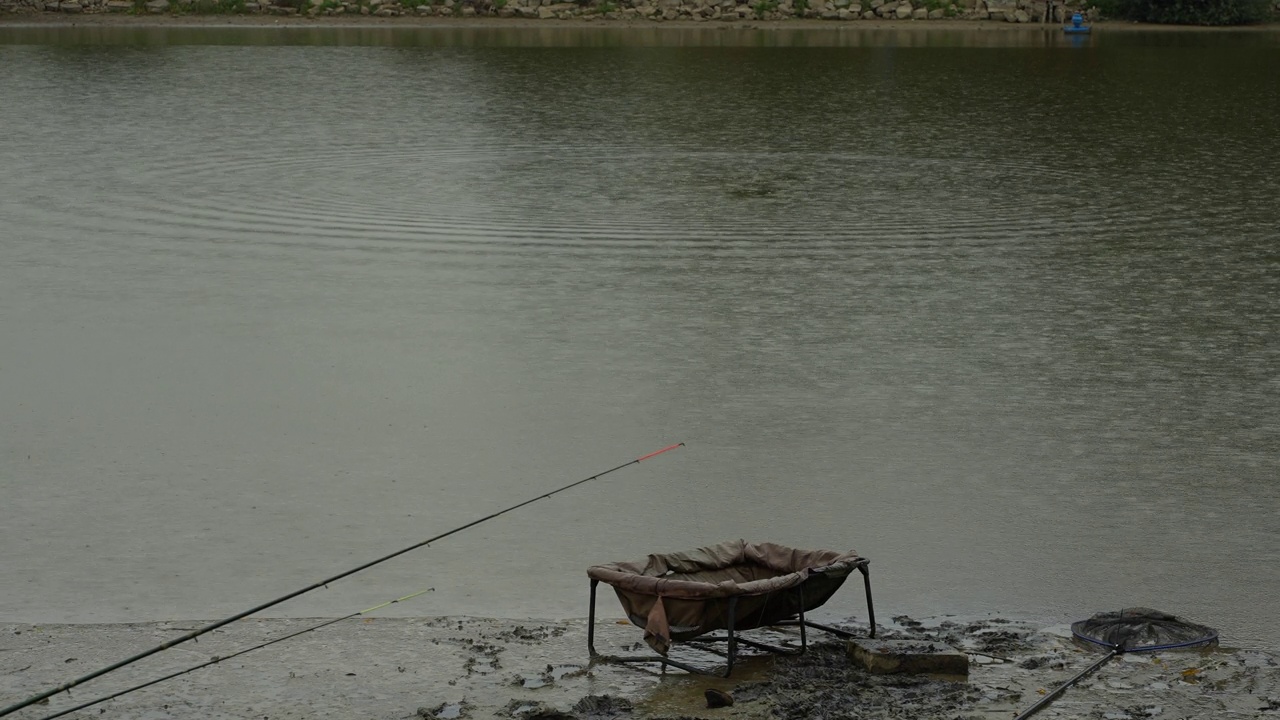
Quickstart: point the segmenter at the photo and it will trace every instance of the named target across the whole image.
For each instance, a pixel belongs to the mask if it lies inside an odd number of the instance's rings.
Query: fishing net
[[[1098,613],[1089,619],[1076,622],[1071,625],[1072,634],[1080,640],[1123,652],[1142,652],[1207,646],[1216,644],[1219,631],[1151,608],[1134,607],[1115,612]]]

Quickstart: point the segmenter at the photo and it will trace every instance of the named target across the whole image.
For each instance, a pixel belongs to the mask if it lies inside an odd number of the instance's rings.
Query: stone
[[[858,638],[848,642],[848,650],[853,659],[873,674],[939,674],[955,676],[967,676],[969,671],[969,660],[966,654],[942,643],[916,640],[879,640],[867,638]]]
[[[862,16],[864,20],[873,20],[876,16],[875,11],[869,10],[863,12]]]
[[[1030,16],[1025,10],[1018,9],[1013,14],[1013,21],[1020,23],[1026,23],[1030,22]]]
[[[824,20],[836,20],[840,18],[838,12],[831,10],[825,10],[820,13],[820,18]]]
[[[910,17],[913,11],[909,3],[898,6],[894,13],[898,19],[906,19]]]
[[[107,11],[110,12],[127,12],[133,8],[133,3],[126,0],[109,0],[106,5]]]
[[[169,0],[149,0],[145,5],[148,12],[155,13],[163,13],[169,9]]]
[[[912,11],[912,19],[920,20],[927,19],[929,12],[927,8],[920,7]]]
[[[943,19],[946,14],[945,10],[941,9],[935,9],[928,12],[927,18],[931,20]]]
[[[733,706],[734,700],[731,694],[724,691],[712,688],[705,691],[706,707],[712,709]]]
[[[556,11],[549,6],[542,6],[537,9],[537,17],[543,20],[556,18]]]
[[[79,13],[83,11],[83,8],[77,0],[64,0],[59,5],[60,10],[65,13]]]
[[[988,13],[987,17],[991,20],[996,22],[1000,22],[1005,20],[1005,12],[997,10],[993,10]]]

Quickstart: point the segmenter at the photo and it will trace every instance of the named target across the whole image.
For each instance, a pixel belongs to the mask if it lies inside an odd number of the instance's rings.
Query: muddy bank
[[[1001,619],[918,621],[900,616],[881,635],[949,644],[970,654],[969,679],[869,675],[851,662],[844,643],[817,631],[809,654],[785,658],[755,656],[744,661],[729,680],[588,661],[585,621],[524,622],[470,618],[368,619],[341,623],[85,710],[81,716],[172,718],[626,718],[925,718],[1006,719],[1099,657],[1069,641],[1065,628],[1042,628]],[[1039,716],[1127,720],[1198,717],[1280,717],[1280,667],[1272,654],[1222,648],[1209,651],[1122,656],[1066,693]],[[0,697],[6,704],[120,659],[195,627],[192,622],[114,625],[0,625]],[[244,620],[85,685],[14,717],[36,718],[316,623],[297,619]],[[639,629],[608,619],[597,624],[597,644],[604,652],[638,651]],[[707,709],[706,690],[721,689],[735,698],[732,706]],[[790,632],[767,631],[772,641],[795,644],[799,638]],[[687,660],[714,661],[714,657],[686,655]]]

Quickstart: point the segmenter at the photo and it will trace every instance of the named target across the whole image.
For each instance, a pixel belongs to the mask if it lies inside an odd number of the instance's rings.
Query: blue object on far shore
[[[1085,34],[1090,33],[1092,27],[1083,25],[1083,17],[1079,12],[1073,14],[1070,26],[1064,26],[1063,31],[1068,34]]]

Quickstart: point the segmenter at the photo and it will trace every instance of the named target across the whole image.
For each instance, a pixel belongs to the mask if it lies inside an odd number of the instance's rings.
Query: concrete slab
[[[848,650],[853,659],[872,673],[881,674],[905,673],[912,674],[941,674],[967,677],[969,670],[969,660],[966,654],[942,643],[917,640],[883,640],[860,638],[848,641]]]

